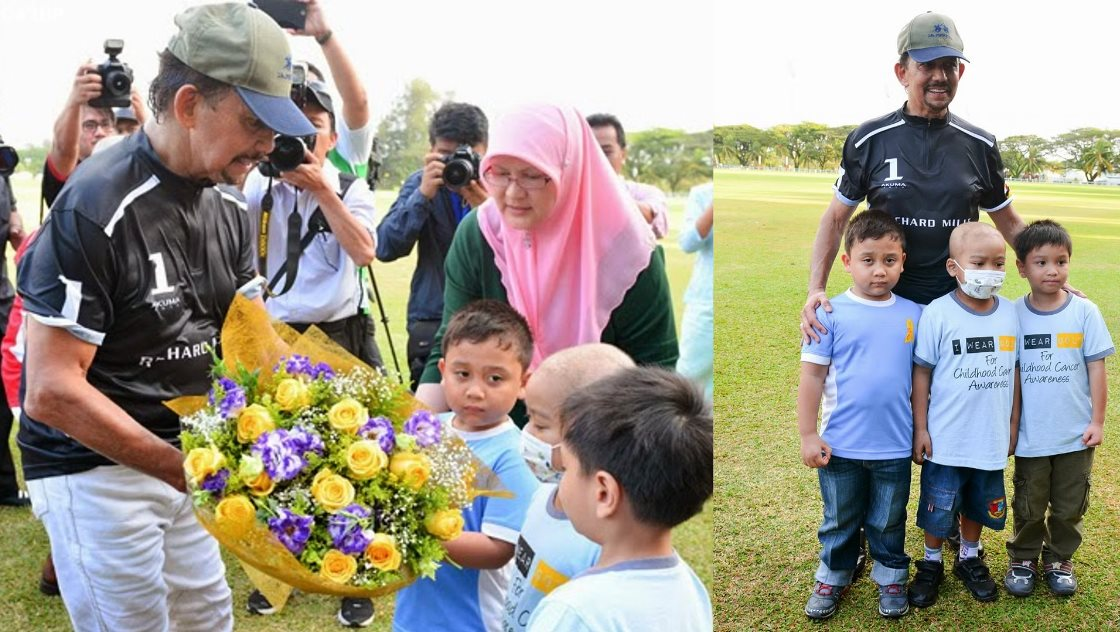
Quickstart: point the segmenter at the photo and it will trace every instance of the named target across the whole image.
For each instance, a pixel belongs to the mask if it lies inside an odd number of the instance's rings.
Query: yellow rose
[[[396,548],[393,536],[382,533],[376,533],[364,552],[371,565],[382,571],[393,571],[399,569],[401,562],[401,554]]]
[[[265,407],[258,404],[252,404],[242,410],[238,417],[237,428],[237,439],[243,443],[252,443],[262,434],[275,429],[275,424],[269,412]]]
[[[348,468],[354,480],[366,480],[374,476],[388,465],[388,457],[381,449],[377,442],[368,440],[359,440],[351,444],[348,448],[346,454]]]
[[[208,476],[214,474],[224,464],[224,457],[216,447],[211,446],[192,449],[188,454],[184,463],[186,473],[192,480],[197,485]]]
[[[429,533],[442,540],[452,540],[458,537],[462,532],[464,523],[461,511],[452,509],[439,511],[430,515],[425,519],[424,524],[425,528]]]
[[[339,431],[354,435],[361,426],[368,421],[368,413],[366,407],[352,398],[344,398],[332,406],[328,412],[328,421],[333,428]]]
[[[279,383],[276,388],[274,398],[277,404],[282,410],[291,412],[303,406],[308,405],[310,400],[308,390],[304,383],[298,379],[286,378]]]
[[[342,584],[347,583],[357,570],[357,564],[355,558],[345,554],[340,551],[335,549],[331,549],[325,554],[320,571],[320,575],[329,580]]]
[[[390,472],[396,476],[406,485],[414,489],[419,489],[427,481],[430,471],[430,460],[426,455],[418,453],[399,452],[392,457],[389,467]]]
[[[250,493],[256,496],[266,496],[273,491],[275,484],[265,471],[261,471],[256,477],[251,480],[245,481],[246,486],[250,489]]]
[[[335,513],[353,502],[355,495],[355,490],[350,481],[343,477],[335,474],[330,474],[320,479],[318,475],[312,486],[312,494],[317,503],[325,510],[330,513]]]
[[[215,510],[216,525],[225,529],[236,537],[242,535],[254,524],[256,517],[256,509],[250,500],[243,495],[235,495],[226,498],[219,502]]]

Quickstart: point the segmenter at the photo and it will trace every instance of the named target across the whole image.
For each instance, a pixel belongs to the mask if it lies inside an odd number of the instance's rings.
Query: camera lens
[[[276,137],[274,150],[269,154],[269,161],[278,171],[288,171],[294,169],[304,162],[304,144],[299,138],[281,135]]]
[[[117,71],[108,73],[105,82],[107,92],[115,96],[124,95],[128,94],[131,89],[131,78],[123,72]]]
[[[13,173],[19,162],[18,154],[14,148],[4,145],[0,145],[0,175],[5,176],[10,175]]]
[[[444,183],[451,187],[458,188],[467,185],[474,176],[474,169],[470,161],[462,159],[455,159],[448,162],[443,171],[442,176]]]

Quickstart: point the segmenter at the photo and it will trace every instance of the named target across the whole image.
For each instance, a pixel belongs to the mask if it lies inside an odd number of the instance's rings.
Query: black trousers
[[[0,497],[12,497],[17,496],[19,490],[10,442],[14,421],[12,413],[5,398],[0,408]],[[0,299],[0,338],[4,335],[14,296],[6,299]]]
[[[441,324],[441,320],[420,320],[418,321],[410,321],[407,325],[408,338],[407,347],[407,358],[410,375],[410,389],[415,392],[431,351],[435,337]]]
[[[375,327],[374,322],[370,316],[363,312],[341,320],[318,323],[286,323],[302,334],[313,324],[319,328],[331,339],[370,367],[378,369],[383,368],[383,362],[375,338]]]

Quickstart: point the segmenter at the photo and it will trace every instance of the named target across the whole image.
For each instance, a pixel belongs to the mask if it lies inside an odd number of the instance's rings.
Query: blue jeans
[[[909,498],[911,473],[909,458],[881,460],[853,460],[833,455],[828,465],[818,469],[824,512],[823,520],[818,535],[822,547],[816,580],[826,584],[840,586],[850,584],[858,554],[860,526],[864,526],[871,556],[876,561],[870,577],[879,585],[906,584],[910,560],[905,550],[906,506]]]

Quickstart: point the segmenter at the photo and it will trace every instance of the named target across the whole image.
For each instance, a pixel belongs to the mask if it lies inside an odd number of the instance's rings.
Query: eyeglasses
[[[512,182],[516,182],[521,189],[528,191],[539,190],[543,188],[552,180],[546,176],[542,175],[527,176],[527,175],[514,176],[508,173],[498,173],[489,169],[483,175],[485,181],[489,184],[502,189],[507,188]]]
[[[113,131],[115,127],[113,122],[108,120],[103,121],[87,120],[82,123],[82,129],[86,132],[94,132],[99,128],[109,131]]]

